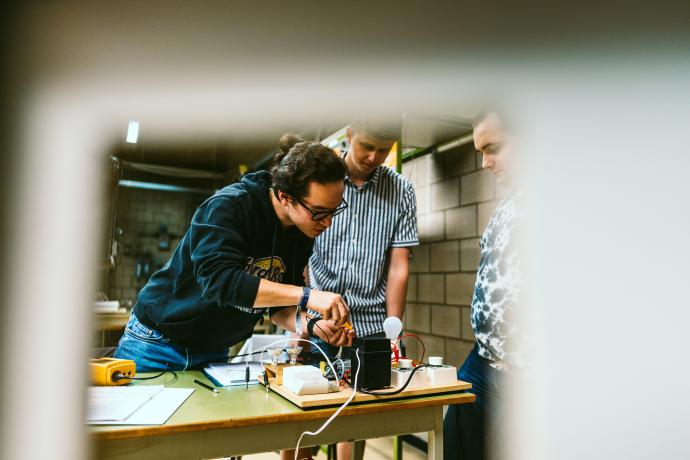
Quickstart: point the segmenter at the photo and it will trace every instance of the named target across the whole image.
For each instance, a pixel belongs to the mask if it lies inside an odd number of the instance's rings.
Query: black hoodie
[[[303,272],[311,252],[313,241],[294,226],[285,229],[281,225],[272,206],[270,196],[270,175],[265,171],[245,175],[240,182],[227,186],[205,201],[195,212],[190,227],[165,266],[155,273],[140,292],[133,312],[143,324],[160,331],[174,344],[202,352],[223,350],[251,336],[255,324],[266,310],[253,308],[261,278],[287,284],[304,285]],[[272,314],[285,307],[270,308]]]

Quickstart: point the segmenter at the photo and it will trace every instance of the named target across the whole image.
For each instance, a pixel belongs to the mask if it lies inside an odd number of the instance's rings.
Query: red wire
[[[424,343],[422,339],[417,335],[412,333],[407,333],[403,335],[398,340],[398,342],[404,338],[407,337],[413,337],[417,339],[420,343],[422,347],[422,354],[421,358],[419,362],[422,363],[425,356],[425,352],[426,352]]]

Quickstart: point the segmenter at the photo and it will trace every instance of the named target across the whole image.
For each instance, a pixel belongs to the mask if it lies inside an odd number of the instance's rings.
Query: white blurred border
[[[511,52],[487,54],[480,49],[453,55],[450,47],[437,55],[415,52],[413,44],[403,44],[390,61],[347,49],[321,59],[304,51],[295,58],[270,55],[271,44],[235,41],[230,58],[205,35],[205,49],[191,61],[177,60],[166,38],[174,35],[167,28],[161,35],[133,15],[132,33],[147,51],[165,50],[164,56],[123,53],[134,48],[115,41],[92,40],[80,31],[79,9],[66,12],[53,5],[37,13],[33,26],[48,36],[64,32],[69,39],[43,48],[26,40],[27,68],[37,70],[24,88],[16,195],[10,218],[12,251],[6,262],[10,275],[3,329],[5,374],[2,396],[2,458],[85,458],[88,452],[83,417],[86,360],[91,328],[87,306],[94,292],[96,251],[100,240],[100,157],[132,118],[160,136],[175,139],[187,128],[222,129],[248,137],[260,135],[270,123],[339,119],[346,113],[414,111],[472,116],[487,100],[499,101],[517,116],[524,140],[530,232],[526,236],[531,287],[524,317],[536,347],[530,379],[516,383],[513,435],[505,447],[511,458],[537,459],[570,458],[689,458],[690,405],[686,397],[689,308],[687,291],[689,218],[688,87],[687,48],[656,43],[627,54],[615,48],[543,54]],[[84,32],[100,28],[127,36],[127,27],[111,29],[92,19]],[[203,16],[189,21],[203,30]],[[320,40],[306,36],[305,44]]]

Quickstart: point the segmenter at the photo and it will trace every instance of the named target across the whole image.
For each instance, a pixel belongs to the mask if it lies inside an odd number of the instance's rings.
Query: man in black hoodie
[[[336,346],[350,345],[355,332],[342,326],[349,320],[349,309],[340,294],[304,288],[302,275],[312,249],[313,239],[330,226],[332,217],[348,206],[343,200],[344,163],[333,151],[317,143],[304,142],[295,136],[287,135],[281,139],[281,150],[270,173],[262,171],[244,176],[241,181],[224,188],[205,201],[194,214],[190,227],[167,263],[155,273],[140,292],[132,314],[114,357],[135,360],[138,371],[198,369],[210,362],[226,362],[229,347],[251,336],[254,326],[268,309],[273,322],[285,329],[315,335]],[[312,319],[307,313],[308,308],[319,312],[323,319]]]

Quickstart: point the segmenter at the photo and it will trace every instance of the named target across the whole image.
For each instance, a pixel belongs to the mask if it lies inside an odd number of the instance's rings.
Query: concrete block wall
[[[136,261],[139,256],[149,253],[153,261],[151,273],[163,265],[169,258],[182,237],[187,230],[194,212],[204,199],[202,195],[124,188],[119,188],[118,193],[118,202],[116,212],[117,227],[121,228],[123,232],[120,238],[115,270],[111,277],[110,285],[107,294],[109,298],[123,302],[135,302],[139,289],[146,283],[147,279],[136,279],[135,274]],[[158,235],[161,225],[165,225],[171,236],[169,250],[158,249]]]
[[[404,321],[405,330],[419,335],[425,343],[426,355],[443,355],[445,362],[459,367],[473,346],[474,338],[470,324],[470,307],[479,257],[479,239],[497,202],[505,192],[496,185],[494,177],[488,172],[481,169],[481,157],[470,143],[442,154],[426,155],[403,163],[402,172],[416,187],[420,246],[414,248]],[[421,346],[415,339],[406,339],[407,354],[416,359],[421,356]]]

